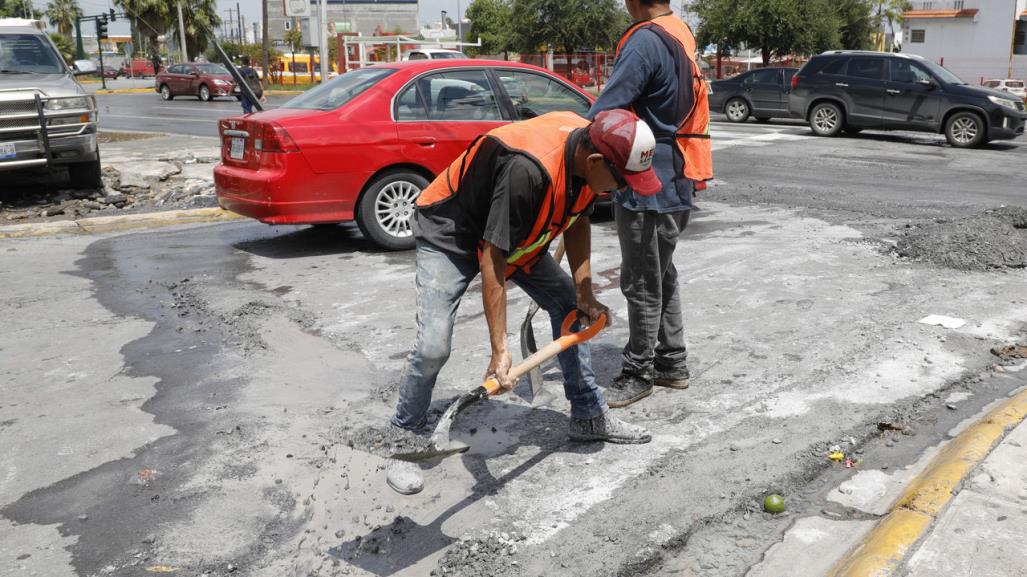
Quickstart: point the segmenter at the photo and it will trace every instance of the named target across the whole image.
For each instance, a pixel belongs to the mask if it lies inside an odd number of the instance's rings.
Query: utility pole
[[[81,29],[81,17],[77,17],[75,22],[76,40],[76,58],[80,60],[84,59],[85,55],[82,36]]]
[[[177,11],[179,28],[181,47],[181,53],[184,64],[185,63],[189,62],[187,50],[186,37],[183,14],[182,11],[181,0],[177,1]]]
[[[328,43],[327,10],[327,0],[320,0],[319,5],[319,16],[318,20],[319,28],[319,33],[318,38],[320,46],[320,72],[322,84],[328,81],[328,77],[330,54]]]
[[[245,43],[244,30],[242,22],[241,10],[240,9],[239,2],[236,2],[236,10],[238,29],[238,41],[241,45]]]
[[[271,0],[261,0],[262,8],[262,31],[261,35],[262,51],[262,68],[265,85],[270,86],[271,79],[270,68],[269,45],[270,47],[268,16],[268,2]]]
[[[233,9],[229,7],[228,12],[229,12],[227,21],[223,21],[222,24],[227,27],[227,41],[234,41],[235,31],[235,27],[234,22],[235,22]]]
[[[1013,17],[1012,36],[1011,41],[1007,75],[1006,78],[1013,78],[1014,59],[1016,40],[1016,34],[1018,18],[1017,8],[1019,4],[1017,0],[1012,0],[1013,8]]]
[[[462,20],[463,18],[461,6],[461,0],[457,0],[458,9],[457,12],[457,30],[458,42],[463,42],[462,31]]]

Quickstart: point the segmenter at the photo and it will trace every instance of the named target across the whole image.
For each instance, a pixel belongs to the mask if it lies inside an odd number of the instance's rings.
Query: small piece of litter
[[[950,410],[957,410],[957,406],[951,403],[946,405],[946,408]]]
[[[966,321],[962,319],[941,315],[930,315],[918,321],[920,323],[930,325],[941,326],[948,329],[957,329],[965,325]]]
[[[834,451],[836,452],[832,452],[829,456],[829,459],[836,462],[841,462],[845,457],[843,453],[839,451]]]

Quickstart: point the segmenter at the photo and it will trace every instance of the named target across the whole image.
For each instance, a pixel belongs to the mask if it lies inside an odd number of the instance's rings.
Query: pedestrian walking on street
[[[603,91],[589,112],[590,117],[611,109],[630,109],[651,127],[657,138],[653,167],[663,186],[658,193],[649,197],[631,189],[614,193],[614,209],[622,257],[620,284],[627,303],[630,336],[623,350],[622,371],[605,393],[610,407],[625,407],[651,394],[654,384],[683,390],[689,386],[689,375],[677,271],[672,261],[678,238],[687,225],[695,191],[703,189],[712,175],[707,88],[697,61],[695,39],[687,24],[674,15],[667,0],[625,0],[626,7],[635,22],[618,43],[615,67]]]
[[[242,64],[239,68],[240,75],[250,88],[261,103],[266,103],[266,98],[264,94],[264,86],[259,74],[251,66],[250,56],[244,55],[240,59]],[[238,97],[245,115],[253,112],[253,104],[241,90]]]
[[[597,115],[593,123],[571,112],[555,112],[498,128],[476,139],[464,154],[418,196],[413,220],[416,239],[417,337],[399,386],[399,400],[391,425],[420,433],[427,424],[427,413],[438,374],[448,359],[458,304],[471,281],[481,273],[484,310],[491,342],[491,358],[485,372],[507,390],[515,384],[510,380],[511,357],[507,345],[507,280],[519,286],[551,316],[554,337],[558,337],[563,319],[576,309],[590,324],[609,311],[593,296],[590,263],[590,217],[597,193],[630,186],[650,194],[662,186],[650,167],[655,139],[650,129],[629,111],[617,110]],[[588,344],[570,348],[558,355],[566,396],[572,406],[569,433],[571,440],[645,444],[652,436],[643,428],[625,423],[610,415],[591,368]],[[420,491],[424,482],[417,464],[390,459],[387,466],[387,483],[399,493],[410,494]],[[564,272],[548,251],[550,243],[562,233],[573,277]]]

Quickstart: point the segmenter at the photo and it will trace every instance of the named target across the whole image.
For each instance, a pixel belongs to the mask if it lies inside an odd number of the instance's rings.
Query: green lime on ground
[[[763,507],[765,511],[774,514],[782,513],[785,509],[785,502],[783,497],[778,494],[771,494],[766,497],[763,502]]]

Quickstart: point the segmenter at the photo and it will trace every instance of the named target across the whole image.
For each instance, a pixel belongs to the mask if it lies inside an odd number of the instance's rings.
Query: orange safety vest
[[[634,24],[617,43],[617,55],[631,36],[640,29],[648,29],[657,34],[671,52],[677,65],[680,92],[688,85],[692,86],[693,96],[691,108],[686,110],[683,99],[679,100],[677,117],[681,118],[678,129],[674,135],[656,134],[657,138],[674,138],[684,161],[684,176],[694,182],[697,190],[705,189],[705,182],[713,178],[713,169],[707,84],[695,59],[696,43],[693,33],[686,23],[671,13]]]
[[[567,143],[573,131],[588,127],[591,122],[571,112],[551,112],[535,118],[502,126],[479,137],[451,165],[420,193],[416,201],[417,208],[429,207],[454,200],[461,189],[467,171],[484,144],[498,145],[526,156],[537,163],[549,183],[537,217],[529,236],[512,250],[507,259],[506,278],[510,277],[518,270],[529,271],[555,238],[572,225],[594,200],[596,194],[585,184],[575,199],[570,197],[570,168],[567,164]],[[463,193],[491,195],[492,190],[468,190]],[[479,259],[485,244],[483,240],[479,249]]]

